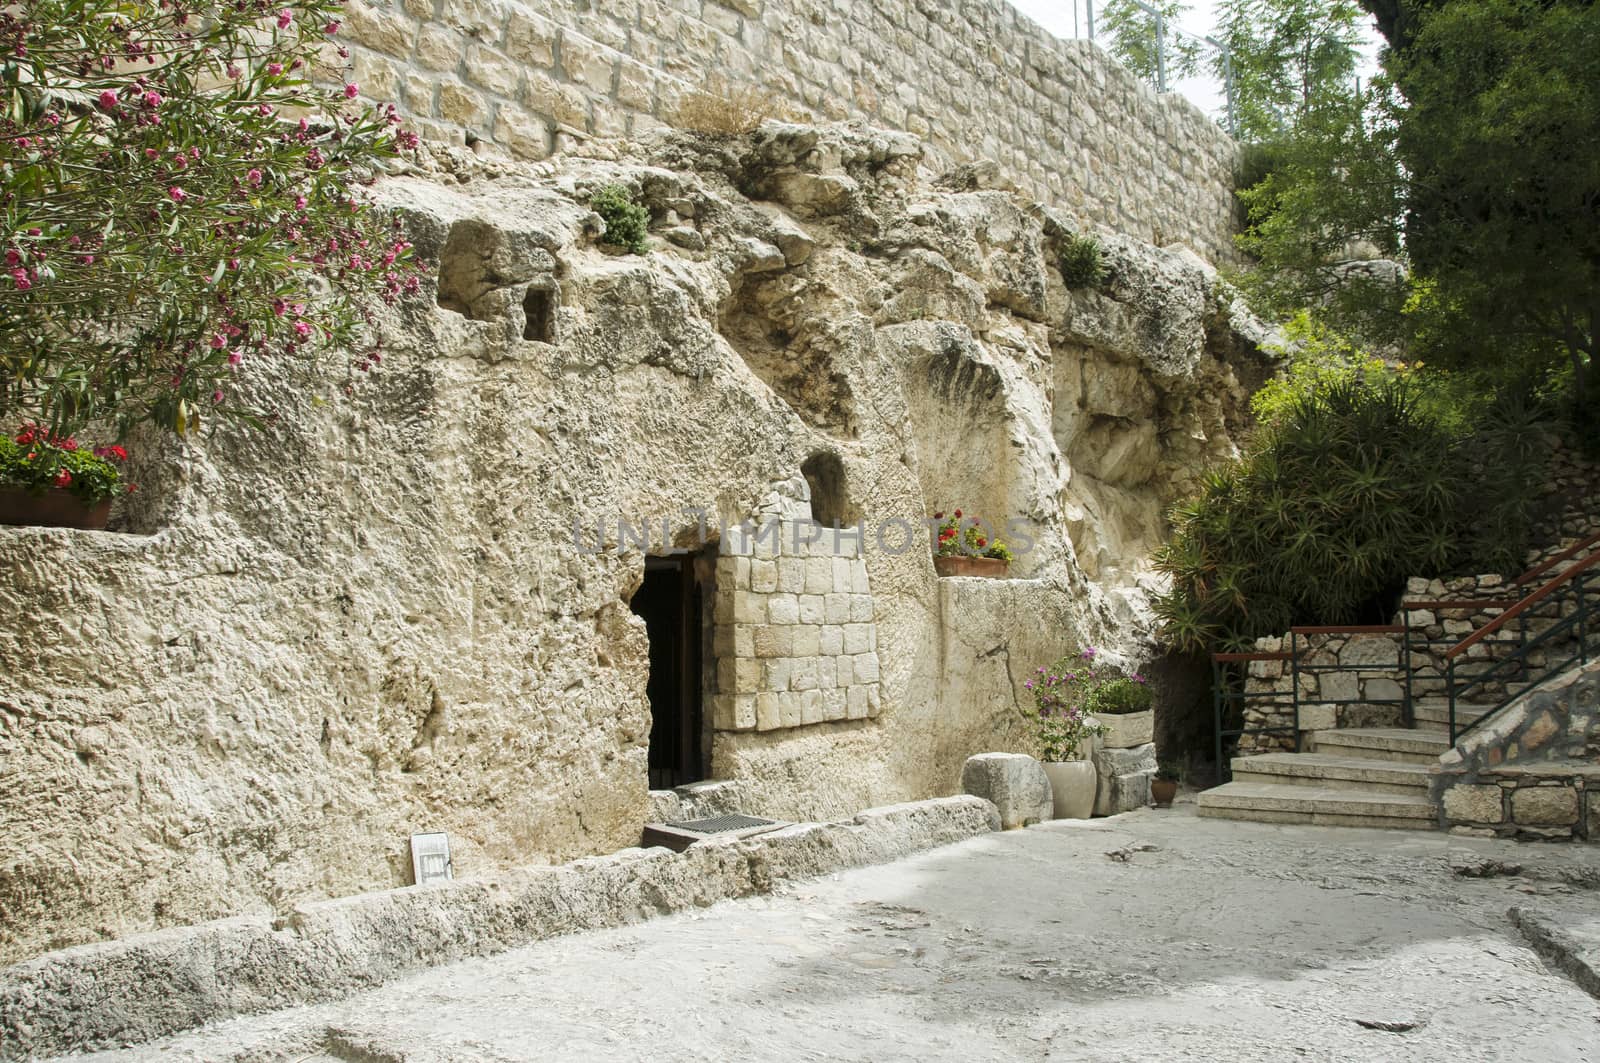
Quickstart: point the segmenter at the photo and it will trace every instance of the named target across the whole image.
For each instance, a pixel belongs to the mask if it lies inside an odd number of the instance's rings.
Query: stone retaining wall
[[[1323,634],[1258,638],[1254,651],[1274,654],[1297,646],[1300,652],[1298,729],[1303,733],[1339,727],[1390,727],[1403,725],[1400,701],[1408,690],[1398,635]],[[1449,671],[1445,653],[1461,640],[1503,613],[1506,605],[1563,571],[1565,563],[1520,588],[1498,573],[1442,579],[1411,578],[1406,586],[1406,601],[1450,603],[1432,608],[1398,612],[1393,622],[1407,626],[1411,640],[1409,693],[1413,700],[1446,696]],[[1246,680],[1243,718],[1246,729],[1293,726],[1294,671],[1288,661],[1250,661]],[[1519,630],[1525,623],[1527,637],[1533,638],[1561,618],[1562,603],[1553,601],[1533,607],[1501,631],[1468,648],[1455,664],[1458,685],[1516,646]],[[1577,537],[1594,534],[1595,518],[1568,511],[1553,518],[1574,535],[1528,557],[1530,568],[1570,547]],[[1245,755],[1294,749],[1294,739],[1288,734],[1247,734],[1240,736],[1238,753]],[[1502,698],[1523,673],[1509,670],[1469,692],[1469,700],[1480,701]],[[1529,652],[1525,665],[1534,672],[1545,667],[1548,649]],[[1337,671],[1333,668],[1359,666],[1363,671]]]
[[[675,118],[677,102],[713,75],[769,91],[776,101],[811,117],[856,118],[923,137],[936,169],[985,157],[1030,194],[1157,246],[1184,242],[1212,262],[1232,262],[1234,142],[1179,94],[1158,94],[1091,43],[1058,40],[1001,0],[886,0],[869,4],[804,0],[468,0],[349,0],[343,40],[351,53],[346,72],[369,98],[396,101],[429,140],[496,147],[530,160],[579,147],[592,138],[635,137]]]
[[[800,824],[743,840],[708,840],[677,854],[665,849],[631,849],[558,867],[529,868],[444,884],[384,891],[299,906],[285,919],[242,917],[63,950],[0,970],[0,1059],[111,1047],[148,1040],[210,1021],[344,996],[423,967],[491,954],[561,934],[637,922],[654,916],[765,892],[781,882],[889,860],[1000,828],[995,806],[976,797],[959,796],[875,809],[837,822]]]
[[[1441,758],[1429,788],[1440,811],[1440,825],[1466,833],[1533,838],[1583,838],[1600,842],[1600,662],[1596,662],[1541,687],[1468,735]]]

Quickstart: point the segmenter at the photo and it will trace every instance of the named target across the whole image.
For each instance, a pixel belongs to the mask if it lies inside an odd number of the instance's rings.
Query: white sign
[[[410,840],[415,884],[420,886],[454,879],[446,832],[412,834]]]

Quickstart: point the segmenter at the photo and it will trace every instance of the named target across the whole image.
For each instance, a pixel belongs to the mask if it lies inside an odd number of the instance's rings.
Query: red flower
[[[952,515],[959,520],[962,516],[962,512],[960,509],[956,509]]]
[[[977,540],[977,546],[981,548],[987,546],[987,539],[984,537],[979,537]]]
[[[55,486],[59,488],[65,488],[71,483],[72,477],[70,472],[65,469],[59,470],[54,479]]]

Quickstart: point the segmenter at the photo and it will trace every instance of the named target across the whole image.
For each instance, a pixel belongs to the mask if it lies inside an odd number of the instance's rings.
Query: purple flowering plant
[[[1096,652],[1091,646],[1075,657],[1067,656],[1047,667],[1040,667],[1025,685],[1034,698],[1035,737],[1041,761],[1058,762],[1077,759],[1087,742],[1105,732],[1106,728],[1092,717],[1091,694],[1104,681],[1094,663]]]

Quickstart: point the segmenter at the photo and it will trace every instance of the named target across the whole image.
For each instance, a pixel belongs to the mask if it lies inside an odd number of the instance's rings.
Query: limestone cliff
[[[1025,747],[1022,684],[1031,668],[1090,643],[1136,663],[1150,656],[1147,558],[1161,535],[1161,511],[1209,463],[1234,453],[1262,330],[1198,257],[1103,234],[1110,280],[1098,290],[1068,291],[1053,261],[1076,220],[997,187],[981,166],[923,184],[916,138],[849,127],[771,126],[744,138],[663,135],[602,159],[565,156],[520,167],[448,152],[378,185],[434,268],[426,294],[379,319],[384,362],[334,395],[300,389],[287,366],[256,364],[241,381],[286,409],[260,433],[222,426],[184,444],[147,442],[121,533],[0,528],[0,750],[3,760],[0,957],[409,881],[408,833],[449,830],[458,871],[559,860],[636,844],[647,806],[647,639],[628,603],[643,579],[643,552],[605,529],[653,521],[652,543],[695,544],[701,511],[720,548],[706,687],[713,777],[744,779],[752,811],[808,818],[955,790],[966,755]],[[1005,580],[937,580],[926,548],[880,549],[869,529],[953,507],[1028,522],[1034,543]],[[867,523],[869,540],[838,567],[797,565],[724,540],[719,527],[768,515],[792,521],[817,511],[823,489],[832,512]],[[652,212],[652,252],[635,257],[604,246],[588,196],[609,182],[633,187]],[[600,553],[578,549],[573,526],[610,535]]]

